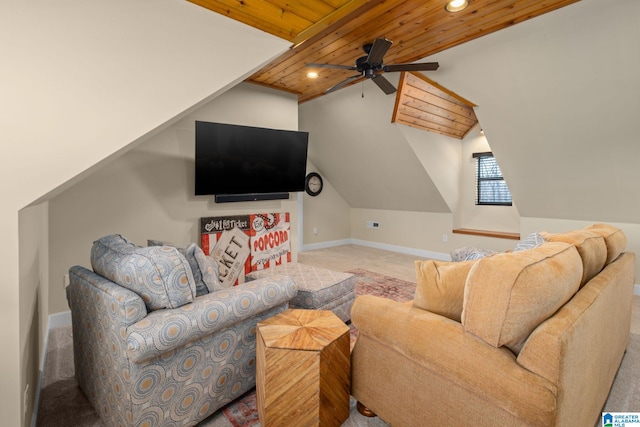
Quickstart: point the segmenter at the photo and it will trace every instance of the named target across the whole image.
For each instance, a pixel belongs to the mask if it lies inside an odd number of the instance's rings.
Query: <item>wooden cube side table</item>
[[[257,402],[260,421],[263,427],[280,426],[339,426],[349,417],[350,371],[350,340],[349,327],[344,323],[330,310],[315,310],[291,309],[257,324],[256,363],[256,378]]]

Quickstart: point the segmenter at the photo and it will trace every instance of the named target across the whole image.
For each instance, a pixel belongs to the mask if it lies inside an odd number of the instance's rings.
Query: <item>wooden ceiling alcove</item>
[[[408,72],[403,72],[400,79],[392,121],[393,123],[397,123],[459,139],[463,138],[478,122],[477,118],[473,109],[475,105],[469,101],[443,87],[420,73]]]

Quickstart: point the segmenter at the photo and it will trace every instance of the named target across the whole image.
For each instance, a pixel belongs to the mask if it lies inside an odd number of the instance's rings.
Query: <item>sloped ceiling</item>
[[[451,212],[448,206],[398,126],[390,122],[395,100],[372,86],[356,85],[301,105],[299,109],[300,129],[310,131],[309,157],[350,205],[355,208],[433,212]]]
[[[640,168],[636,167],[640,156],[637,121],[640,92],[640,4],[634,0],[609,1],[585,0],[579,3],[428,58],[448,65],[439,69],[438,82],[477,103],[476,113],[491,147],[499,162],[522,217],[548,218],[637,223],[640,209]]]
[[[610,2],[584,0],[579,3],[427,58],[445,64],[439,69],[437,82],[477,104],[475,111],[507,181],[521,217],[638,223],[640,170],[637,166],[640,154],[636,116],[640,100],[640,2],[629,0]],[[446,210],[438,191],[447,192],[446,188],[434,186],[427,170],[414,168],[412,156],[404,152],[405,146],[389,129],[390,105],[372,103],[376,89],[373,85],[357,85],[300,105],[301,126],[312,126],[313,162],[335,183],[348,202],[356,206],[426,210],[436,212]],[[372,185],[354,172],[364,170],[363,177],[374,177]],[[424,131],[425,138],[438,137]],[[404,197],[412,198],[410,207]],[[396,191],[404,194],[396,199]]]
[[[320,0],[293,1],[281,0],[259,1],[209,0],[188,0],[208,9],[264,31],[268,33],[293,42],[296,44],[307,39],[310,34],[314,34],[348,15],[362,13],[380,1],[356,0]]]
[[[136,142],[246,78],[248,74],[286,49],[288,42],[205,10],[188,2],[132,0],[124,2],[88,2],[80,0],[62,0],[54,2],[3,2],[0,19],[3,35],[0,42],[4,66],[0,68],[0,102],[3,113],[0,117],[3,141],[12,145],[0,161],[0,187],[4,205],[22,207],[73,181],[77,182],[89,169],[129,148]],[[229,39],[212,49],[210,40]]]

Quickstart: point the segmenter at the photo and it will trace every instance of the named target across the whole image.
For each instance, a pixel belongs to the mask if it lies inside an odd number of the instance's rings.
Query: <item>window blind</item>
[[[512,198],[499,166],[495,158],[491,152],[485,152],[483,153],[474,153],[473,156],[477,160],[476,177],[476,205],[499,205],[512,206]]]

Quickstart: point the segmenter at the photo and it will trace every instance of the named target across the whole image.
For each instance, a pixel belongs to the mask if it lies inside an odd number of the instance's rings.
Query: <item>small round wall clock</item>
[[[323,180],[319,174],[315,172],[311,172],[306,176],[305,181],[305,191],[311,196],[316,196],[320,194],[323,188]]]

